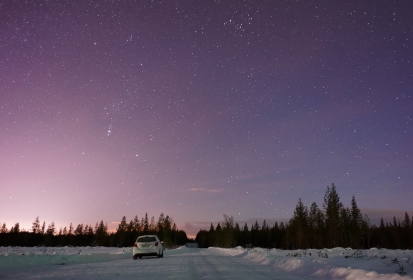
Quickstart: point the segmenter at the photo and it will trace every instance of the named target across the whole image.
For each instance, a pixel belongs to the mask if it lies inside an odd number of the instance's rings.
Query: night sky
[[[4,0],[0,4],[0,222],[9,228],[19,221],[21,228],[29,229],[37,216],[48,224],[55,221],[57,228],[81,223],[94,225],[102,220],[113,230],[124,215],[129,222],[137,214],[139,219],[147,213],[157,219],[161,212],[173,217],[178,227],[191,236],[230,215],[242,225],[264,220],[271,223],[291,218],[299,198],[308,206],[315,201],[321,209],[326,188],[334,182],[343,205],[349,207],[353,193],[358,205],[376,223],[379,217],[403,219],[404,210],[413,215],[413,1],[93,1],[18,1]]]

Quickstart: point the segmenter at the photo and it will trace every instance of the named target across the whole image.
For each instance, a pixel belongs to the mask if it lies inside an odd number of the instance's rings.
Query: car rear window
[[[156,242],[156,238],[154,237],[139,237],[137,240],[137,242],[142,242],[140,243],[149,242]]]

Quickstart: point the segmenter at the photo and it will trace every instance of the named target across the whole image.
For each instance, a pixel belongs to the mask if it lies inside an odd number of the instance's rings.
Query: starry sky
[[[326,187],[334,183],[345,207],[349,206],[354,193],[358,205],[375,223],[380,216],[390,219],[396,213],[401,220],[405,211],[413,212],[413,19],[413,3],[409,1],[123,1],[33,1],[7,0],[0,3],[0,219],[10,228],[17,222],[28,230],[37,216],[48,224],[55,221],[57,228],[81,223],[93,225],[103,219],[113,230],[124,215],[129,222],[136,214],[139,219],[147,213],[157,219],[161,212],[173,217],[178,227],[190,236],[229,215],[241,224],[265,220],[270,223],[291,218],[299,197],[307,207],[315,201],[321,208]]]

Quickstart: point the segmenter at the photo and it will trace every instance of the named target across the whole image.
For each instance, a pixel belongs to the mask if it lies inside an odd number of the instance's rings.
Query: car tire
[[[137,258],[137,256],[135,254],[133,257],[133,260],[136,260]]]

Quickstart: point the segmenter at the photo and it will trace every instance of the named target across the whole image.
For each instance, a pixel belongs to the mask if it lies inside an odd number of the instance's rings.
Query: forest
[[[379,226],[370,223],[368,216],[362,214],[353,195],[350,208],[342,205],[334,183],[325,192],[323,205],[321,209],[316,203],[312,203],[309,207],[305,206],[299,198],[292,217],[286,222],[276,222],[271,226],[267,224],[265,219],[261,225],[257,221],[249,227],[246,223],[242,226],[235,222],[233,217],[224,214],[224,220],[215,226],[211,223],[209,230],[200,230],[197,234],[195,240],[201,248],[213,246],[227,248],[239,246],[246,247],[278,248],[283,249],[305,249],[312,248],[316,249],[340,247],[358,249],[367,249],[373,247],[392,249],[413,249],[413,222],[406,211],[403,222],[394,217],[392,222],[386,222],[381,218]],[[157,221],[153,216],[150,220],[147,213],[140,219],[136,216],[128,222],[124,215],[115,232],[109,232],[107,225],[102,221],[93,226],[80,224],[75,227],[71,225],[57,230],[53,222],[47,226],[45,222],[41,224],[38,216],[33,223],[31,230],[21,230],[18,222],[8,230],[4,222],[0,230],[0,246],[100,246],[119,247],[132,246],[138,235],[156,234],[164,241],[165,247],[172,248],[185,244],[189,241],[185,232],[178,229],[172,218],[161,213]]]
[[[342,206],[335,184],[328,186],[324,198],[323,206],[321,210],[316,203],[312,203],[308,209],[299,198],[293,215],[289,221],[268,225],[265,220],[261,225],[257,222],[249,227],[246,223],[241,227],[232,216],[224,215],[224,221],[215,225],[211,224],[209,230],[201,230],[197,233],[196,240],[200,247],[204,248],[212,246],[230,248],[234,246],[290,249],[316,249],[340,247],[358,249],[367,249],[373,247],[392,249],[413,249],[413,222],[406,211],[402,222],[394,217],[391,223],[386,222],[381,218],[379,226],[370,223],[368,216],[362,214],[353,195],[350,208]]]
[[[178,229],[172,218],[161,213],[157,221],[152,217],[149,221],[147,212],[140,220],[137,215],[129,223],[124,215],[115,232],[109,232],[107,224],[102,221],[94,226],[80,224],[75,228],[71,223],[69,227],[60,228],[57,232],[54,221],[46,227],[45,221],[41,224],[38,216],[32,224],[31,231],[21,230],[18,222],[8,230],[4,222],[0,230],[0,246],[98,246],[121,247],[132,246],[138,236],[149,234],[156,234],[164,242],[164,246],[168,248],[173,248],[187,243],[188,239],[186,233]]]

